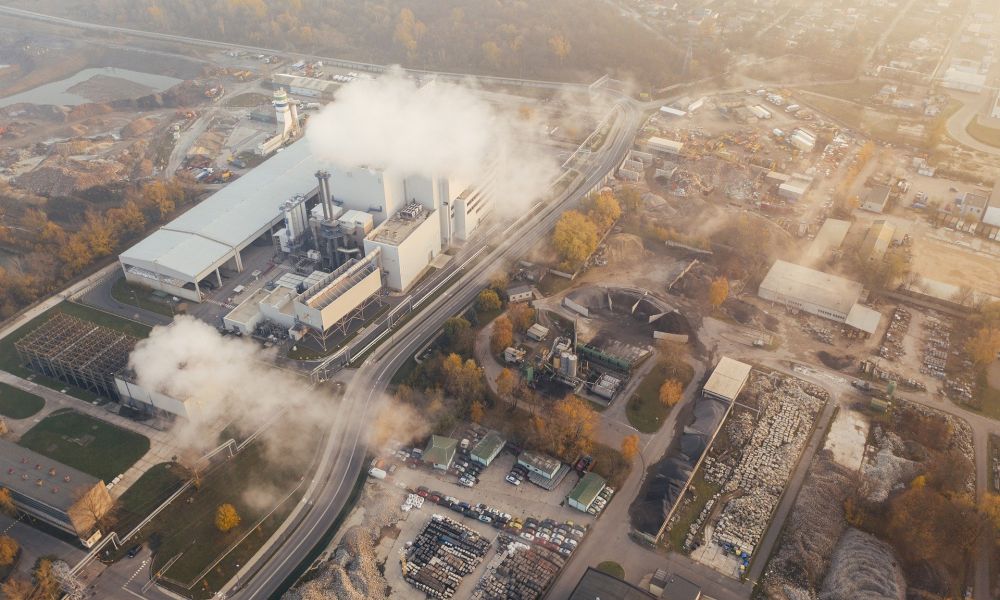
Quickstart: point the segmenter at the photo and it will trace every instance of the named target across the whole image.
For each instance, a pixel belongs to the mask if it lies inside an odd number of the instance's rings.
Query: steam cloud
[[[498,110],[471,87],[438,81],[420,85],[397,69],[375,80],[360,79],[344,86],[338,91],[335,100],[311,119],[306,137],[316,155],[341,168],[372,167],[401,175],[444,176],[470,184],[482,182],[495,160],[499,171],[493,192],[498,210],[516,211],[542,196],[557,172],[555,160],[535,144],[539,137],[540,127],[530,119],[519,119]]]
[[[339,408],[341,402],[361,401],[361,398],[336,398],[327,388],[313,387],[303,377],[272,367],[273,356],[248,340],[220,336],[214,328],[190,316],[179,316],[172,325],[153,328],[149,338],[138,343],[128,362],[137,376],[137,383],[145,389],[188,401],[189,420],[179,420],[173,431],[176,444],[182,449],[199,455],[219,444],[218,433],[228,425],[234,425],[245,435],[265,425],[273,426],[264,440],[267,457],[276,465],[308,458],[314,449],[304,443],[313,437],[300,434],[318,426],[327,429],[347,413]],[[405,419],[380,419],[374,427],[364,427],[365,431],[377,431],[381,441],[392,439],[406,441],[427,429],[420,416],[413,411],[392,407],[393,399],[379,397],[380,414],[406,415]],[[363,423],[351,423],[348,427],[362,427]]]

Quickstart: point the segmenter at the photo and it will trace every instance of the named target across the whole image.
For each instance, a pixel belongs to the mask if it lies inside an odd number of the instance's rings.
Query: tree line
[[[116,189],[106,188],[96,193],[107,208],[100,210],[101,203],[91,203],[79,214],[56,220],[46,208],[58,206],[62,199],[25,202],[24,195],[8,186],[0,187],[0,208],[0,227],[0,248],[16,258],[5,268],[0,265],[0,319],[5,319],[40,298],[57,290],[82,273],[96,261],[116,253],[143,235],[150,226],[170,220],[178,208],[194,200],[193,192],[176,181],[165,182],[157,180]]]
[[[47,0],[46,5],[61,16],[71,15],[96,22],[137,27],[203,38],[385,64],[398,63],[408,67],[531,78],[589,81],[607,72],[653,85],[677,82],[684,50],[599,0],[550,0],[546,2],[521,2],[477,0],[445,0],[417,3],[400,0],[199,0]]]

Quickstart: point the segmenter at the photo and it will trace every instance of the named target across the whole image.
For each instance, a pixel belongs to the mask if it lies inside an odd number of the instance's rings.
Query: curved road
[[[321,464],[297,511],[286,524],[287,530],[279,533],[269,544],[237,577],[238,581],[250,580],[237,589],[229,589],[229,597],[244,599],[266,598],[278,590],[282,583],[318,543],[346,503],[354,484],[364,467],[365,451],[364,432],[372,411],[383,397],[392,375],[446,320],[471,302],[488,279],[489,270],[475,268],[462,274],[447,292],[435,299],[382,343],[381,347],[356,372],[347,389],[347,405],[341,408],[343,414],[329,435]],[[577,202],[615,168],[631,144],[641,116],[638,106],[627,100],[620,100],[618,110],[622,113],[614,124],[605,146],[591,160],[596,162],[588,175],[581,175],[566,192],[525,223],[512,225],[504,233],[502,243],[481,263],[488,265],[507,257],[520,256],[551,229],[564,208]]]

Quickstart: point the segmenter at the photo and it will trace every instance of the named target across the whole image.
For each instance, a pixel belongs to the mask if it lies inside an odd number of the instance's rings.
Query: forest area
[[[42,0],[35,10],[91,21],[347,59],[416,68],[540,79],[590,81],[608,71],[619,78],[633,79],[643,87],[675,82],[681,70],[684,51],[662,36],[621,15],[610,5],[599,0],[549,0],[541,3],[518,0],[291,0]]]
[[[42,297],[56,291],[101,259],[117,253],[142,236],[153,225],[167,221],[182,207],[194,199],[193,193],[179,183],[155,180],[142,184],[120,184],[93,187],[68,196],[48,198],[18,189],[6,183],[0,183],[0,260],[0,320],[5,319]]]

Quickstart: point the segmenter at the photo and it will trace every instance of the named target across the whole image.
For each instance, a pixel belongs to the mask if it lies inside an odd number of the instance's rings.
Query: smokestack
[[[333,213],[332,200],[329,187],[330,172],[324,170],[318,170],[315,174],[318,181],[319,189],[319,196],[325,220],[329,221],[332,217]]]

